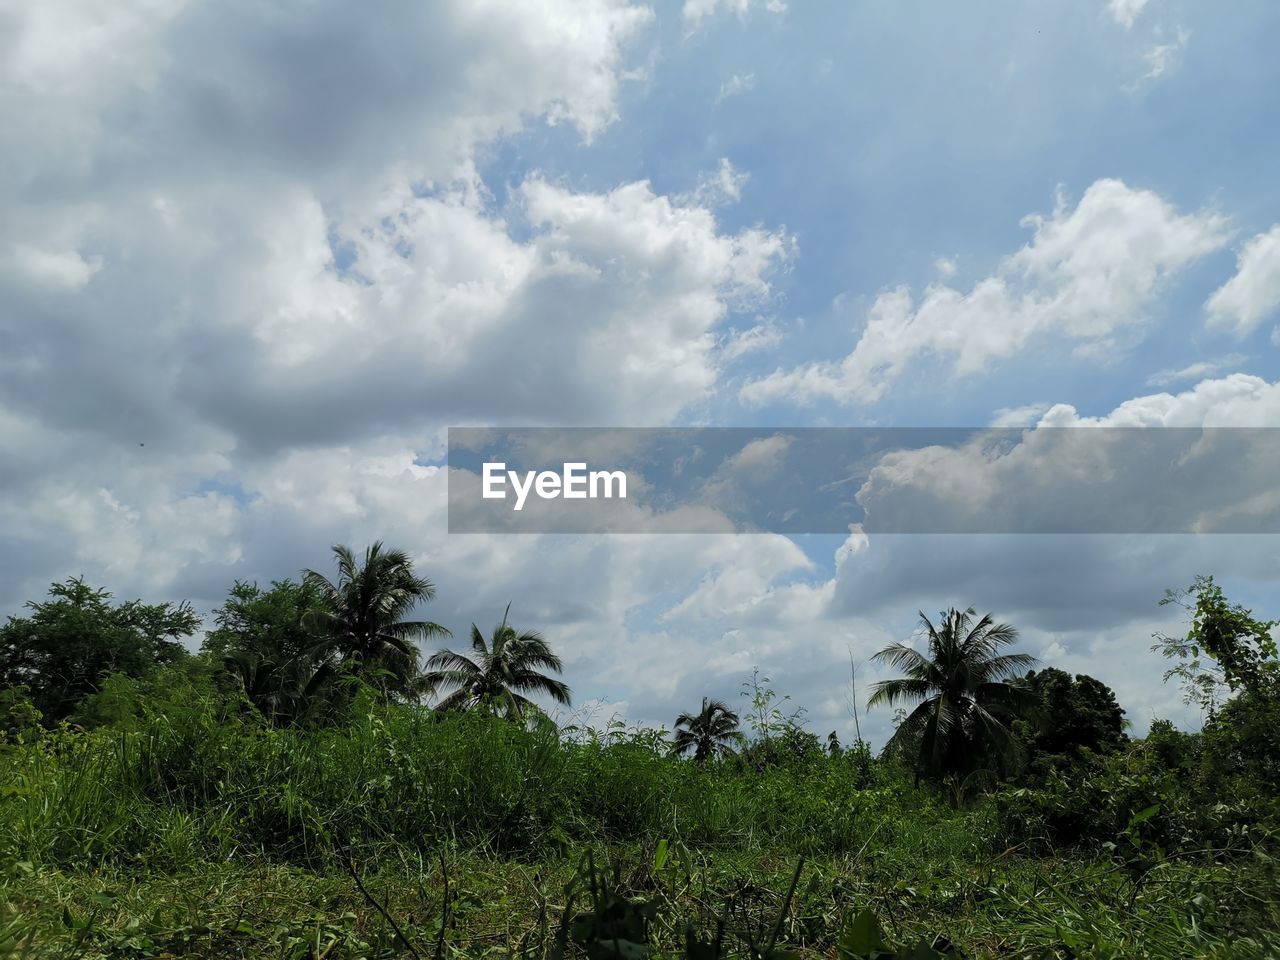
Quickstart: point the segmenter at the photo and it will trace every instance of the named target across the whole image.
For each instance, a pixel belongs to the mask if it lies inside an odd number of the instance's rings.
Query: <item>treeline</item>
[[[485,938],[502,923],[511,957],[578,955],[638,960],[655,955],[784,957],[780,935],[816,957],[959,956],[950,939],[959,930],[978,956],[1272,956],[1280,946],[1280,672],[1271,623],[1228,601],[1209,577],[1166,599],[1187,609],[1187,633],[1156,639],[1175,679],[1209,719],[1195,734],[1158,721],[1144,738],[1131,738],[1114,692],[1096,678],[1039,666],[1016,650],[1017,631],[969,609],[923,617],[915,642],[890,645],[877,656],[897,675],[872,689],[871,702],[895,710],[895,733],[881,752],[807,730],[804,713],[757,671],[745,682],[738,704],[708,696],[666,728],[558,726],[535,704],[572,701],[548,640],[502,619],[487,633],[474,626],[460,650],[441,625],[411,617],[435,592],[404,555],[375,544],[360,556],[336,547],[333,579],[314,571],[266,587],[236,582],[194,654],[187,647],[202,625],[188,604],[121,602],[80,580],[67,580],[0,629],[0,893],[18,912],[0,912],[0,948],[94,945],[98,956],[238,955],[251,944],[267,956],[404,956],[413,938],[465,957],[464,904]],[[217,911],[204,901],[187,916],[168,915],[171,884],[229,882],[242,885]],[[315,892],[259,909],[262,869],[278,884],[328,889],[354,912]],[[105,876],[123,891],[144,877],[147,906],[97,889]],[[360,884],[357,862],[399,901],[389,909]],[[491,872],[503,885],[471,899],[456,888]],[[903,949],[884,948],[871,912],[890,918]],[[593,892],[591,906],[572,906],[585,883]],[[612,862],[610,876],[572,866]],[[527,898],[512,928],[512,895]]]
[[[570,688],[550,674],[561,672],[561,662],[537,632],[516,630],[505,618],[487,639],[473,624],[470,656],[442,648],[423,661],[420,646],[450,637],[449,631],[435,622],[409,619],[414,608],[435,598],[434,584],[416,574],[407,555],[375,543],[359,558],[346,546],[333,547],[338,575],[333,580],[311,569],[298,580],[277,581],[265,589],[254,583],[236,582],[195,656],[182,643],[202,626],[188,603],[112,603],[111,595],[76,578],[51,586],[49,599],[27,603],[29,615],[11,618],[0,631],[0,685],[12,727],[39,722],[50,727],[67,720],[81,726],[121,725],[148,700],[163,700],[165,685],[205,685],[249,709],[274,726],[317,726],[343,722],[357,693],[365,691],[384,703],[416,704],[438,693],[442,709],[480,708],[516,717],[533,707],[528,695],[540,694],[563,704],[570,703]]]
[[[869,703],[897,709],[895,733],[877,758],[862,740],[842,746],[834,732],[821,740],[758,673],[745,684],[742,717],[724,701],[705,697],[700,708],[674,718],[674,731],[556,729],[532,698],[571,704],[560,660],[543,637],[502,620],[488,635],[472,624],[467,652],[422,647],[450,639],[444,626],[410,616],[436,593],[403,553],[376,543],[361,556],[335,546],[336,577],[312,570],[265,588],[237,581],[195,655],[182,643],[202,626],[188,603],[119,602],[77,578],[57,585],[0,629],[0,707],[6,741],[17,745],[87,731],[150,731],[143,772],[121,773],[120,796],[157,799],[144,784],[158,782],[186,805],[277,765],[294,772],[273,779],[295,800],[272,799],[257,844],[282,835],[274,812],[312,810],[320,822],[342,823],[328,791],[350,770],[394,786],[379,804],[359,807],[357,835],[396,834],[394,809],[440,810],[433,829],[520,846],[517,837],[612,835],[623,820],[642,825],[682,811],[692,833],[705,842],[726,842],[739,831],[784,835],[830,850],[842,850],[841,829],[783,811],[834,810],[853,793],[905,782],[958,808],[991,797],[991,838],[1018,844],[1142,843],[1229,846],[1228,837],[1272,823],[1280,787],[1280,680],[1273,626],[1227,600],[1210,577],[1166,598],[1189,612],[1188,634],[1158,640],[1184,690],[1209,716],[1201,733],[1184,733],[1159,720],[1144,739],[1132,741],[1113,691],[1095,678],[1045,667],[1015,650],[1016,629],[970,610],[921,617],[920,644],[893,643],[876,657],[902,676],[876,684]],[[468,770],[477,785],[501,771],[521,771],[522,806],[491,821],[486,800],[449,812],[428,795],[443,776],[436,766]],[[757,793],[759,776],[785,770],[799,792],[782,800],[771,787]],[[731,820],[715,821],[719,783],[735,797]],[[603,767],[575,780],[587,742]],[[644,783],[644,810],[622,780]],[[384,772],[371,774],[385,737]],[[469,752],[483,744],[492,752],[483,761]],[[687,755],[693,762],[670,765],[670,755]],[[545,802],[550,822],[530,811]]]

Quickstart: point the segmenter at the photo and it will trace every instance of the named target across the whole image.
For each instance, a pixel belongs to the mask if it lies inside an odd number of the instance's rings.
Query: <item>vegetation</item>
[[[1015,631],[968,610],[922,620],[924,651],[899,643],[880,656],[905,674],[876,688],[873,703],[914,703],[885,754],[817,739],[757,672],[746,683],[748,737],[727,704],[709,698],[674,729],[557,727],[535,704],[570,700],[548,640],[502,623],[487,638],[473,625],[471,657],[442,649],[420,665],[415,640],[443,636],[443,628],[408,619],[434,592],[403,555],[374,546],[361,561],[338,547],[339,580],[235,584],[196,656],[179,643],[199,626],[185,605],[112,604],[106,593],[71,580],[1,628],[0,953],[37,957],[571,957],[611,960],[818,957],[1273,957],[1280,951],[1280,870],[1277,866],[1280,671],[1270,629],[1205,578],[1175,597],[1188,609],[1189,633],[1167,649],[1177,665],[1216,670],[1211,713],[1202,732],[1189,734],[1157,721],[1143,739],[1130,739],[1113,692],[1092,677],[1038,669],[1009,648]]]
[[[674,754],[681,755],[692,751],[696,762],[700,765],[717,756],[729,753],[743,741],[738,716],[719,700],[703,698],[701,710],[696,714],[682,713],[675,721],[675,730],[672,748]]]
[[[504,620],[495,628],[488,643],[474,623],[471,628],[472,648],[476,658],[472,659],[448,649],[437,652],[426,662],[431,671],[423,679],[430,689],[454,688],[438,705],[438,710],[481,709],[500,712],[511,718],[522,717],[533,705],[525,693],[541,694],[562,705],[571,704],[571,692],[568,685],[540,671],[562,672],[562,662],[537,632],[518,632]]]
[[[333,546],[338,572],[336,584],[314,570],[305,571],[304,584],[318,595],[321,602],[310,619],[319,640],[312,655],[337,656],[349,673],[372,684],[385,695],[417,696],[424,692],[418,673],[418,648],[414,643],[450,635],[448,629],[429,621],[410,621],[403,619],[417,604],[434,599],[435,589],[431,582],[414,574],[410,560],[404,552],[385,550],[379,541],[368,548],[361,564],[350,549],[342,545]]]
[[[5,687],[23,686],[31,691],[32,706],[51,722],[65,719],[87,698],[100,691],[104,680],[111,676],[140,677],[158,665],[176,664],[188,656],[180,640],[193,634],[200,620],[186,604],[147,605],[137,601],[111,606],[111,593],[90,587],[81,579],[71,579],[51,586],[49,601],[28,603],[30,617],[12,618],[0,632],[0,683]]]
[[[999,767],[1016,745],[1005,721],[1031,711],[1037,701],[1028,687],[1004,682],[1027,670],[1036,660],[1025,653],[1000,653],[1001,648],[1016,641],[1017,633],[1010,625],[995,623],[989,613],[975,621],[976,611],[951,609],[942,614],[938,627],[921,612],[920,619],[927,646],[926,654],[904,643],[891,644],[872,658],[904,672],[906,677],[877,683],[868,706],[916,703],[916,707],[900,723],[890,744],[896,748],[910,748],[914,754],[917,783],[922,776],[956,779]]]

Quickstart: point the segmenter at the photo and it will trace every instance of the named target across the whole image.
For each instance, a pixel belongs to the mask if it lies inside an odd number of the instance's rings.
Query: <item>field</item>
[[[910,771],[866,752],[801,750],[760,767],[729,756],[703,765],[675,758],[652,731],[565,734],[551,725],[364,702],[346,725],[309,730],[278,729],[198,698],[111,728],[17,736],[0,755],[0,852],[4,857],[0,943],[16,957],[554,957],[734,956],[1267,957],[1280,953],[1280,876],[1273,860],[1267,797],[1205,805],[1179,785],[1188,778],[1169,766],[1170,743],[1142,742],[1067,782],[960,797],[914,782]]]

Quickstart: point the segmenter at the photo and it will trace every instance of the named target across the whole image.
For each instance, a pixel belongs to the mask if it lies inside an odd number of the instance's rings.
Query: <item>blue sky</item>
[[[1093,538],[980,537],[448,537],[444,520],[443,430],[450,425],[982,426],[991,423],[1273,426],[1280,418],[1280,185],[1277,181],[1280,8],[1260,0],[1221,7],[1174,0],[809,4],[729,0],[402,4],[59,1],[0,10],[0,412],[0,610],[15,611],[54,580],[81,573],[125,596],[189,599],[209,611],[235,578],[267,580],[325,564],[328,544],[385,539],[410,551],[441,589],[432,615],[457,631],[498,619],[504,606],[563,650],[578,701],[633,722],[664,723],[708,694],[732,698],[754,664],[809,710],[815,730],[852,728],[838,676],[888,641],[910,636],[916,610],[971,603],[1017,623],[1029,653],[1113,683],[1140,731],[1154,715],[1196,724],[1148,650],[1152,631],[1177,628],[1159,593],[1216,571],[1244,601],[1273,609],[1280,554],[1269,537]],[[888,719],[865,726],[880,741]]]

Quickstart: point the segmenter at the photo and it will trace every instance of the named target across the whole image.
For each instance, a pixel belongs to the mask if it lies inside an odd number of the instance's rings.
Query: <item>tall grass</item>
[[[526,729],[498,719],[366,706],[344,727],[304,731],[275,729],[229,715],[215,702],[167,710],[128,729],[49,733],[32,742],[0,746],[0,943],[97,944],[90,956],[225,955],[254,946],[251,955],[385,957],[404,955],[403,944],[345,874],[357,861],[388,909],[419,943],[440,942],[446,913],[457,956],[486,955],[500,929],[510,956],[551,958],[548,922],[581,926],[565,896],[583,852],[623,866],[616,904],[646,918],[656,955],[677,955],[689,929],[709,937],[728,916],[732,931],[781,931],[787,941],[828,957],[858,912],[869,906],[887,919],[900,943],[930,942],[938,931],[969,945],[974,956],[1268,956],[1280,945],[1276,866],[1261,844],[1250,857],[1163,857],[1135,834],[1132,850],[1030,848],[991,846],[1003,822],[998,804],[960,813],[888,764],[821,755],[758,771],[730,760],[705,766],[670,757],[654,736],[641,734],[569,743],[552,725]]]
[[[874,832],[884,841],[919,820],[926,807],[930,823],[945,823],[949,816],[934,800],[889,775],[867,787],[857,766],[837,760],[744,773],[730,764],[698,765],[673,759],[650,740],[622,737],[611,742],[565,743],[551,725],[529,729],[483,716],[446,716],[370,708],[347,727],[309,731],[280,730],[220,717],[211,709],[154,718],[134,731],[52,735],[34,743],[9,747],[1,765],[5,796],[0,808],[0,855],[54,866],[142,856],[151,861],[189,862],[193,857],[227,859],[245,853],[310,865],[336,845],[369,854],[388,844],[428,852],[442,844],[515,857],[540,857],[572,844],[636,841],[659,836],[710,849],[783,849],[801,854],[836,854],[859,850]]]

